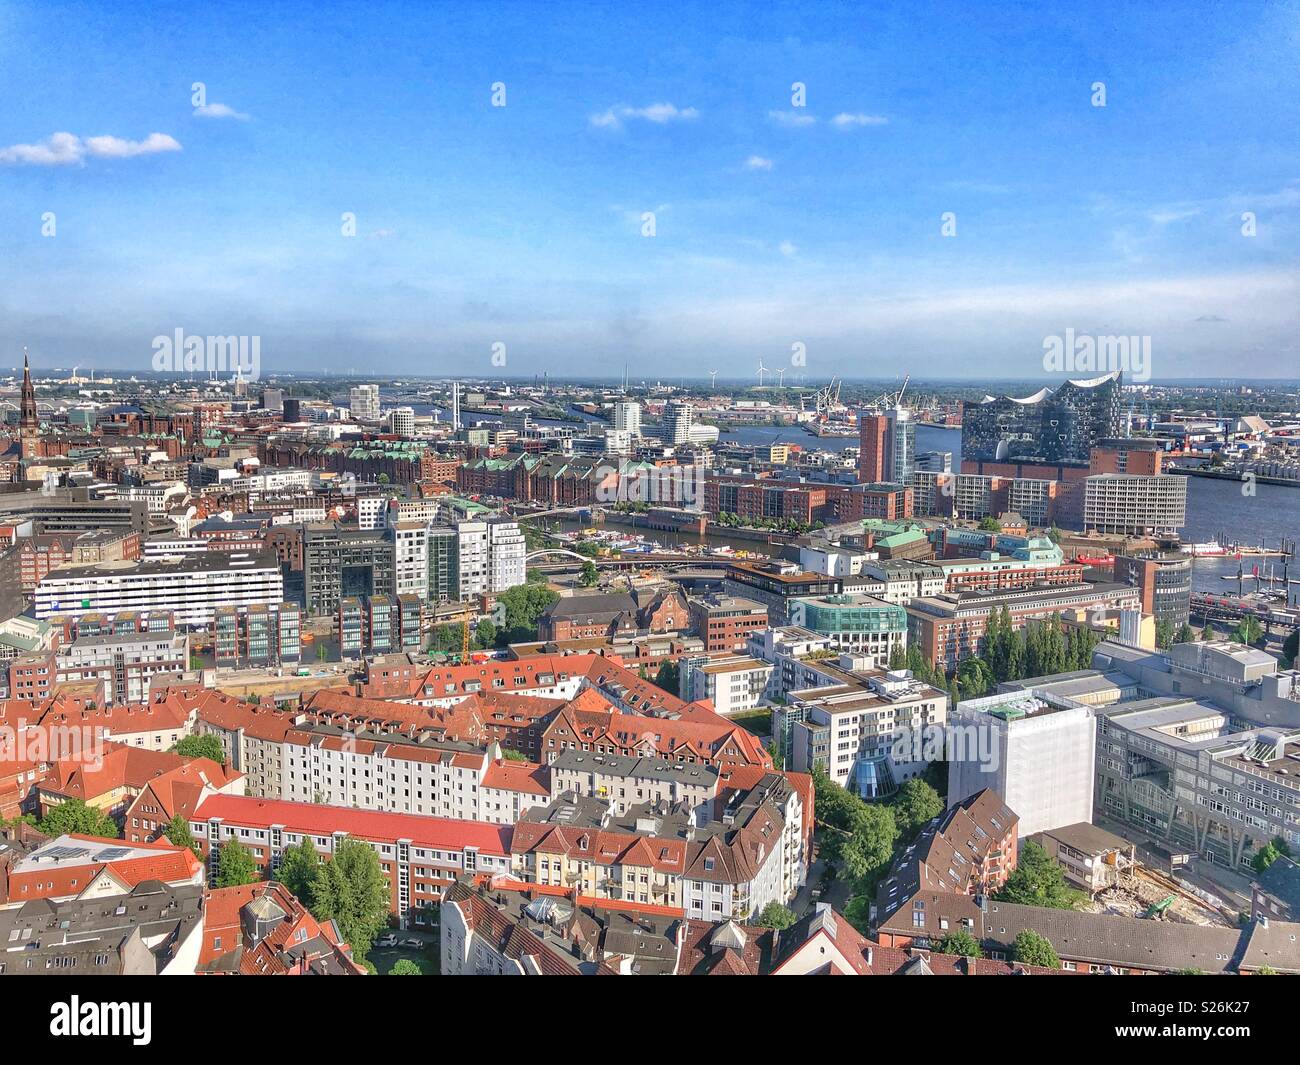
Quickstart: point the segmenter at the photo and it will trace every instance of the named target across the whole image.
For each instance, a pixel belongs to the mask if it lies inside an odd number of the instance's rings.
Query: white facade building
[[[117,561],[58,569],[46,574],[35,590],[35,613],[41,620],[57,614],[79,617],[96,612],[115,614],[125,611],[172,611],[178,627],[211,626],[218,606],[233,606],[242,609],[255,605],[278,605],[284,601],[283,575],[274,552],[209,551],[129,562]]]
[[[1020,837],[1092,820],[1093,810],[1096,721],[1091,707],[1065,697],[1041,692],[1031,688],[962,701],[954,714],[948,748],[949,764],[948,800],[951,805],[983,789],[993,788],[1019,817]]]

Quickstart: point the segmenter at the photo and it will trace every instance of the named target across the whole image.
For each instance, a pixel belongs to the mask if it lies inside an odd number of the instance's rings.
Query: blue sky
[[[30,344],[37,365],[148,368],[153,336],[172,333],[261,335],[263,369],[490,375],[492,344],[506,344],[506,374],[619,374],[626,359],[634,377],[751,376],[758,361],[789,366],[792,344],[804,344],[807,376],[1027,377],[1042,371],[1043,337],[1065,332],[1151,335],[1154,377],[1300,376],[1300,157],[1300,8],[1296,4],[1020,5],[867,5],[475,4],[256,5],[0,4],[0,367]],[[205,83],[208,114],[192,107],[191,83]],[[342,213],[356,214],[356,237],[340,235]],[[792,83],[806,85],[806,107],[791,107]],[[1105,82],[1106,107],[1092,107],[1092,83]],[[492,83],[506,84],[506,107],[492,107]],[[1242,212],[1255,213],[1256,235],[1242,235]],[[956,215],[956,235],[940,234],[944,212]],[[644,212],[655,214],[655,236],[642,236]],[[54,213],[56,235],[41,235],[45,213]]]

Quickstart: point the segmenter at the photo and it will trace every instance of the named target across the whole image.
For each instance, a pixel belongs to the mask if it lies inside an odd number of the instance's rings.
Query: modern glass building
[[[1011,462],[1087,466],[1092,448],[1106,438],[1123,436],[1122,377],[1119,371],[1089,380],[1068,381],[1055,390],[1045,388],[1027,397],[987,397],[982,403],[966,405],[963,411],[962,461]]]

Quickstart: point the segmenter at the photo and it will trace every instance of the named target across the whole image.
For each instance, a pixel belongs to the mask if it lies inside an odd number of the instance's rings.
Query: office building
[[[1085,531],[1130,536],[1155,536],[1176,537],[1186,521],[1187,477],[1169,474],[1150,476],[1127,474],[1108,474],[1088,477],[1085,483],[1083,522]]]
[[[829,637],[833,648],[867,656],[873,668],[886,668],[892,651],[906,649],[907,615],[903,607],[871,595],[855,593],[793,599],[789,609],[791,623]]]
[[[354,421],[375,422],[379,421],[381,410],[380,405],[379,386],[375,384],[365,384],[351,387],[349,395],[349,411]]]
[[[1115,556],[1114,577],[1116,581],[1138,589],[1141,597],[1141,613],[1153,615],[1158,623],[1165,621],[1176,628],[1188,622],[1192,587],[1192,556],[1181,552],[1166,552],[1153,551]]]
[[[340,599],[351,596],[395,595],[395,544],[387,530],[347,529],[337,524],[307,525],[304,533],[303,546],[304,590],[307,612],[312,615],[330,614],[336,610]]]
[[[903,407],[894,407],[883,413],[863,411],[859,413],[859,439],[860,445],[858,475],[860,482],[870,484],[908,484],[916,464],[916,424],[913,412]]]
[[[641,404],[634,401],[620,401],[615,403],[613,415],[613,427],[616,431],[628,433],[632,439],[640,438],[641,432]]]
[[[170,611],[178,627],[210,627],[218,608],[227,605],[243,610],[258,605],[278,604],[284,601],[283,575],[273,552],[213,551],[128,562],[110,562],[58,570],[44,577],[34,593],[36,617],[43,619],[60,614],[77,617],[92,613],[117,613],[123,611]]]

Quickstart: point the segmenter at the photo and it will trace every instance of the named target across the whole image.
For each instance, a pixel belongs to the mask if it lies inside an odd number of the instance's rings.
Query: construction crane
[[[462,620],[462,644],[459,664],[463,665],[468,661],[469,641],[469,631],[468,616],[466,615]]]

